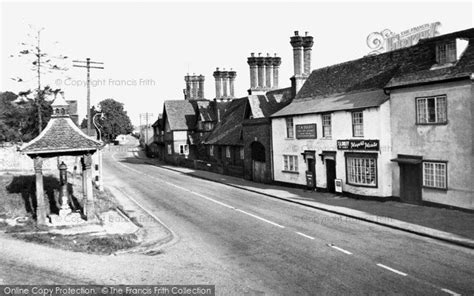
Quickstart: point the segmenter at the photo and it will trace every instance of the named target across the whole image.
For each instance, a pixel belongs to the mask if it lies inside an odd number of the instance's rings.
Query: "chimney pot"
[[[255,53],[252,52],[251,55],[251,57],[255,57]]]
[[[299,31],[294,31],[294,35],[297,36],[299,36]]]

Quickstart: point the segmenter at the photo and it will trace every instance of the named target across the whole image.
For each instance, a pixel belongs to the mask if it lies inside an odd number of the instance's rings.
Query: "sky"
[[[36,41],[30,35],[41,28],[41,49],[52,56],[64,55],[69,57],[61,63],[69,70],[61,72],[44,73],[41,84],[64,90],[66,99],[77,99],[79,106],[79,114],[82,119],[86,112],[86,69],[72,67],[72,60],[90,60],[104,63],[104,69],[91,69],[91,104],[95,105],[102,100],[112,98],[124,104],[133,124],[139,125],[139,113],[152,113],[151,122],[162,112],[164,100],[183,99],[184,77],[187,73],[205,75],[205,97],[212,100],[215,96],[215,86],[212,74],[216,67],[235,70],[237,74],[235,85],[235,93],[237,97],[245,96],[250,85],[249,70],[247,59],[251,52],[276,54],[282,58],[279,85],[283,87],[290,86],[289,78],[293,75],[292,48],[289,42],[294,31],[307,32],[314,37],[312,65],[314,69],[363,57],[371,51],[366,42],[368,34],[388,29],[396,33],[427,23],[440,22],[439,33],[444,34],[473,27],[473,5],[471,1],[422,2],[406,1],[398,2],[380,1],[376,2],[340,1],[322,2],[313,1],[297,2],[268,1],[258,2],[202,2],[198,1],[150,2],[113,2],[42,2],[2,1],[0,5],[0,38],[1,42],[0,59],[1,76],[0,91],[23,91],[36,87],[36,79],[31,68],[31,61],[26,57],[18,57],[18,52],[26,47],[20,44]],[[22,83],[14,81],[15,76],[23,79]]]

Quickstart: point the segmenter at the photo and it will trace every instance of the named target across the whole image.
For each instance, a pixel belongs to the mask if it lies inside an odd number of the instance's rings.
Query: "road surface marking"
[[[237,209],[235,210],[245,214],[260,220],[268,223],[281,228],[285,228],[284,226],[268,220],[263,218],[247,212],[239,209]]]
[[[460,296],[462,294],[459,294],[448,289],[442,288],[444,289],[440,289],[443,291],[449,294],[456,296]]]
[[[384,268],[395,273],[399,274],[403,276],[407,276],[407,274],[397,270],[389,267],[379,263],[378,262],[377,266]]]
[[[304,237],[308,238],[312,240],[316,239],[315,238],[300,232],[295,232],[298,234]]]
[[[116,160],[119,164],[131,170],[136,172],[163,182],[169,185],[180,189],[191,193],[201,197],[218,204],[233,210],[235,210],[255,218],[273,225],[281,228],[285,228],[284,226],[271,221],[253,214],[247,212],[236,208],[234,207],[201,194],[180,186],[161,179],[155,177],[139,171],[129,167],[117,161],[117,159],[112,154],[112,158]]]
[[[329,244],[330,247],[335,249],[346,254],[351,255],[352,255],[352,253],[342,248],[336,246],[332,244]]]

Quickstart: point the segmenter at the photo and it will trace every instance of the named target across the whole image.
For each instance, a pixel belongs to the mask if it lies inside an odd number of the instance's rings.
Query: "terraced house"
[[[272,115],[272,126],[274,173],[274,181],[328,191],[340,191],[354,195],[385,199],[395,197],[407,202],[420,203],[428,202],[472,209],[474,197],[472,184],[473,176],[473,97],[472,82],[474,66],[473,29],[419,41],[417,45],[336,65],[314,70],[299,91],[291,104]],[[302,50],[294,52],[295,60],[301,59]],[[303,71],[295,68],[295,76]]]

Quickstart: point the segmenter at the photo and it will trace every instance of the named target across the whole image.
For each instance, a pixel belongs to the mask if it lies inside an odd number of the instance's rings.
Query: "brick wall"
[[[261,143],[265,148],[266,168],[265,183],[270,183],[272,180],[271,150],[271,135],[270,128],[271,130],[270,120],[267,118],[262,118],[258,119],[253,119],[244,121],[243,128],[244,154],[245,154],[244,161],[244,179],[252,180],[253,171],[252,154],[251,144],[256,141]]]

